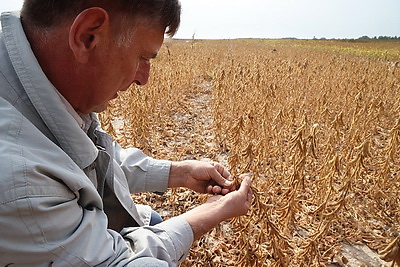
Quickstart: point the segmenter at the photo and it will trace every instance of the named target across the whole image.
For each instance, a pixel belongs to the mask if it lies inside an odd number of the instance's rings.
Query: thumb
[[[237,191],[240,196],[241,196],[243,207],[246,210],[243,210],[243,214],[246,214],[251,205],[252,201],[253,195],[251,187],[251,181],[250,176],[246,175],[245,175],[243,180],[238,191]]]
[[[250,177],[247,175],[245,175],[243,180],[242,181],[242,182],[238,191],[241,192],[246,193],[250,191],[251,181]]]
[[[218,184],[221,186],[226,187],[228,187],[232,185],[232,181],[228,180],[230,177],[230,175],[228,171],[221,165],[217,163],[212,163],[213,168],[211,171],[210,175],[213,180]],[[228,179],[224,178],[227,177]]]

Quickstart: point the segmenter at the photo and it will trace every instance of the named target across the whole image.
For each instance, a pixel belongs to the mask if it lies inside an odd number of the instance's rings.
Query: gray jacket
[[[139,257],[150,256],[163,260],[171,266],[175,266],[185,258],[193,241],[193,234],[188,222],[179,218],[173,218],[154,226],[149,226],[151,209],[146,206],[135,205],[131,198],[131,193],[150,191],[166,191],[168,180],[170,162],[149,158],[136,148],[123,149],[111,140],[110,136],[101,130],[95,114],[89,116],[91,123],[88,133],[84,132],[63,103],[56,90],[43,73],[32,51],[24,33],[18,13],[3,13],[1,17],[2,29],[0,33],[0,226],[0,265],[25,266],[131,266],[130,262]],[[128,217],[135,227],[122,228],[116,224]]]

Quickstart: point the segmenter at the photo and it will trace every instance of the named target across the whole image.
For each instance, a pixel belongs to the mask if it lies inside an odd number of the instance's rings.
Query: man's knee
[[[149,257],[143,257],[137,259],[132,262],[131,263],[129,266],[146,267],[168,267],[168,263],[155,258]]]
[[[153,226],[162,222],[163,222],[163,220],[161,216],[156,211],[152,210],[150,224],[150,226]]]

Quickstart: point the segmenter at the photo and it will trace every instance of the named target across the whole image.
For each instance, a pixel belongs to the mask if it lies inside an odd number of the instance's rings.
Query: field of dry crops
[[[344,250],[352,248],[367,248],[378,253],[388,262],[400,264],[400,62],[400,42],[354,43],[335,41],[261,40],[187,41],[167,40],[153,66],[151,79],[146,87],[134,87],[121,96],[101,117],[104,127],[114,135],[123,146],[137,146],[153,157],[173,160],[196,159],[221,161],[237,177],[240,173],[251,172],[255,196],[249,215],[222,224],[195,243],[188,258],[181,266],[325,266],[347,266],[353,261]],[[161,196],[146,194],[134,196],[135,201],[151,205],[166,218],[179,214],[203,201],[205,197],[186,190],[172,190]],[[381,266],[378,257],[368,259],[364,255],[355,266]]]

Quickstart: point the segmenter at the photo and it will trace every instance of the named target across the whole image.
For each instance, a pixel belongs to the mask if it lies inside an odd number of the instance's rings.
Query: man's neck
[[[71,59],[72,57],[71,52],[68,46],[68,31],[67,27],[54,30],[47,32],[43,30],[37,30],[32,27],[28,26],[22,23],[24,30],[33,52],[38,62],[46,76],[56,89],[71,106],[76,110],[80,97],[80,81]]]

